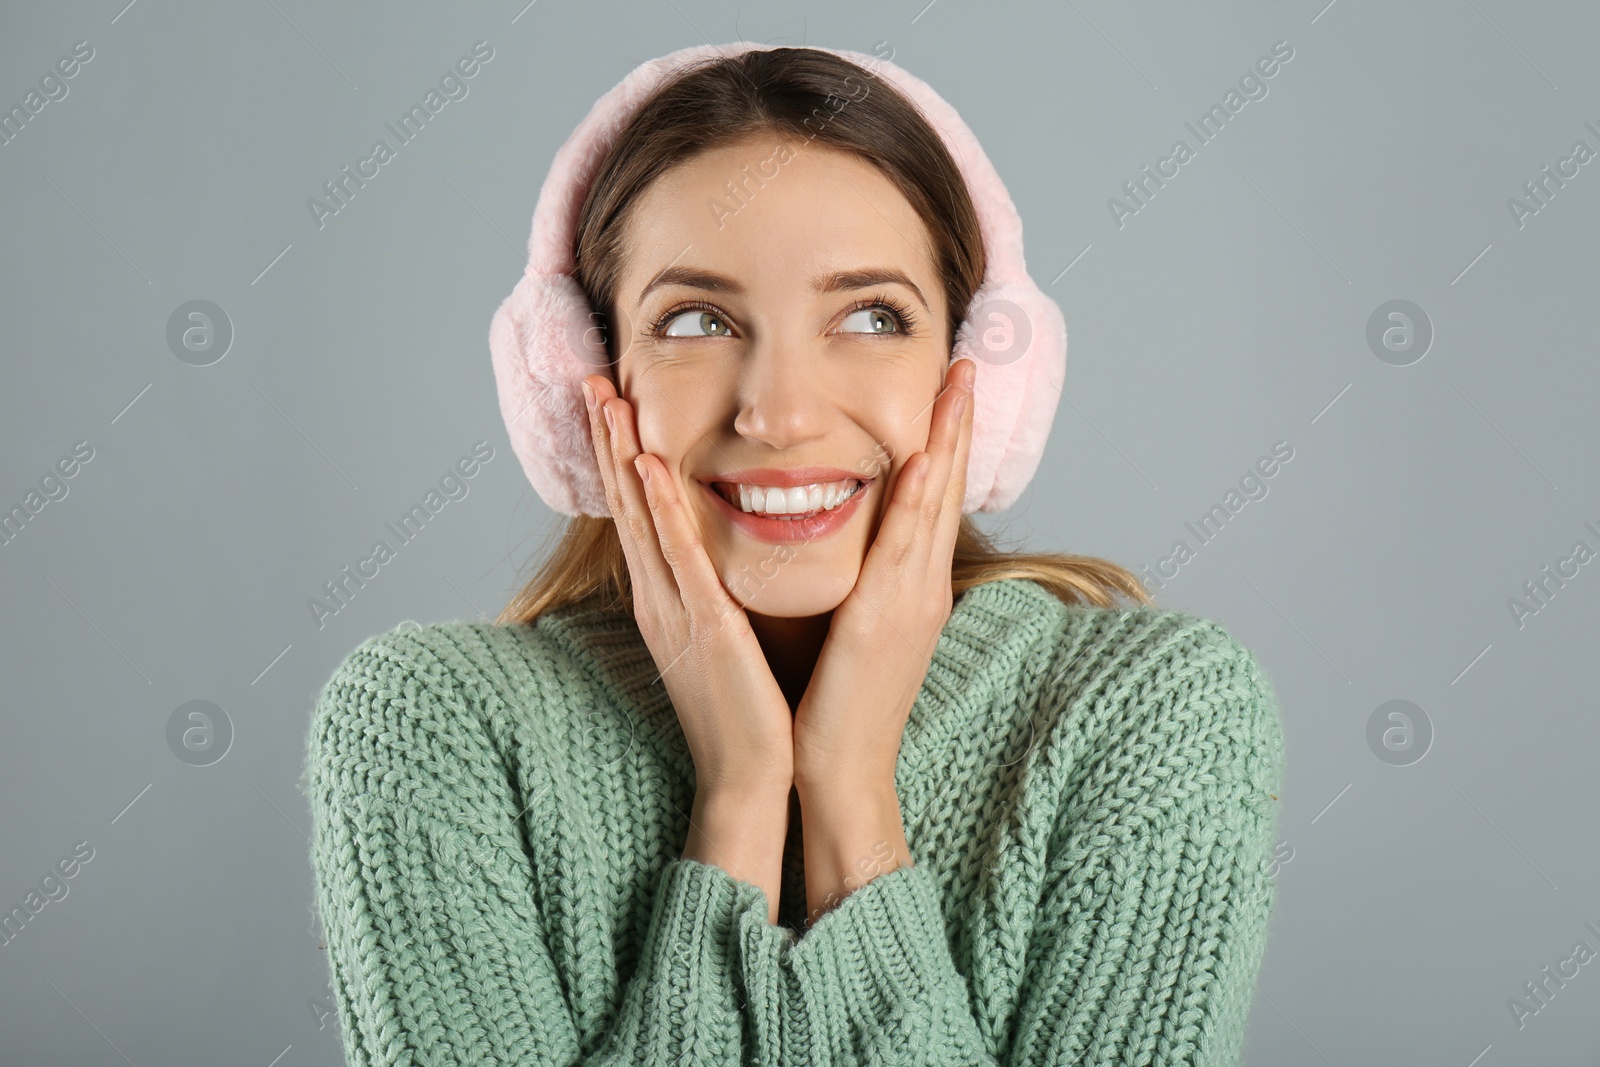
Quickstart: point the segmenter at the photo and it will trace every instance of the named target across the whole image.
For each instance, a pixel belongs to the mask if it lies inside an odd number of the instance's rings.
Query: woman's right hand
[[[619,396],[607,375],[585,376],[591,434],[608,501],[629,568],[634,618],[659,670],[688,743],[695,767],[697,794],[744,795],[777,791],[787,800],[793,774],[793,715],[740,604],[729,595],[709,558],[670,472],[657,457],[642,453],[632,406]]]

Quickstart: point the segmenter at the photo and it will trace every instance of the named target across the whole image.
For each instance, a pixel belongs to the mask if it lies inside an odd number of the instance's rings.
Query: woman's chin
[[[859,566],[847,574],[837,567],[822,569],[815,564],[802,565],[798,559],[787,562],[772,558],[765,558],[748,564],[718,565],[718,572],[730,595],[749,612],[776,618],[810,617],[825,614],[837,608],[854,587],[859,571]]]
[[[807,618],[826,614],[835,610],[846,596],[849,591],[836,597],[818,597],[812,593],[789,597],[778,595],[759,597],[745,604],[745,610],[749,613],[774,618]]]

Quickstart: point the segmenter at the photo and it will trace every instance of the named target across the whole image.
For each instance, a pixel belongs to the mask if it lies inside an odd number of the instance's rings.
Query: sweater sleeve
[[[921,1067],[1000,1064],[984,1047],[966,982],[953,963],[936,884],[930,869],[914,862],[872,879],[824,915],[780,955],[787,1000],[784,1065],[906,1064]]]
[[[1247,652],[1235,646],[1222,667],[1190,672],[1199,685],[1175,689],[1159,717],[1170,735],[1130,738],[1109,796],[1057,821],[1026,948],[1014,1013],[1008,1021],[978,1002],[953,963],[933,873],[918,863],[873,879],[824,916],[783,954],[794,1030],[785,1063],[1080,1067],[1132,1063],[1161,1067],[1234,1067],[1238,1062],[1273,900],[1270,866],[1282,761],[1281,726],[1273,694]],[[998,1034],[999,1049],[985,1042],[983,1031]]]
[[[582,1042],[547,942],[532,865],[517,828],[519,809],[489,735],[471,705],[446,681],[411,670],[397,652],[371,641],[352,654],[328,682],[315,712],[305,776],[313,814],[316,905],[322,918],[346,1061],[352,1067],[502,1063],[519,1065],[736,1064],[743,1058],[740,942],[757,924],[766,927],[767,903],[760,888],[693,860],[673,860],[662,869],[639,962],[608,1031]]]

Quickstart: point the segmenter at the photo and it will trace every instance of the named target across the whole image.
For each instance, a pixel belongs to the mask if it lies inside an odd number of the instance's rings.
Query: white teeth
[[[767,487],[738,484],[738,504],[743,512],[763,514],[772,517],[790,519],[823,510],[832,510],[846,502],[863,484],[851,479],[834,482],[792,487]]]

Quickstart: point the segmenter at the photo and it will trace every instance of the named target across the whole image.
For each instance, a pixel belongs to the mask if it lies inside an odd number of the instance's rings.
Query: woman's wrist
[[[851,790],[836,787],[831,790],[798,788],[804,834],[804,863],[807,899],[807,927],[842,903],[843,899],[874,879],[913,862],[907,842],[899,800],[892,786]]]
[[[781,887],[783,853],[788,830],[790,786],[786,783],[781,786],[767,784],[735,788],[726,786],[697,792],[682,857],[722,868],[735,879],[756,885],[767,895],[769,923],[776,924]]]

